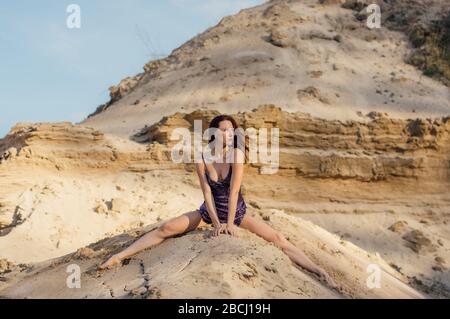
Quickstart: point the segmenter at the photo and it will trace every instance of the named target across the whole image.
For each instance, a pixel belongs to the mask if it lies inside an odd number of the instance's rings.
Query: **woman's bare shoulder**
[[[194,162],[196,170],[199,174],[204,173],[206,168],[204,163],[201,161],[199,162]]]

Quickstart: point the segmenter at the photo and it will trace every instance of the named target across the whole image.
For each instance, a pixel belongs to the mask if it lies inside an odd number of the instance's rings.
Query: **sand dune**
[[[42,264],[38,264],[25,272],[16,272],[6,277],[6,285],[0,292],[1,297],[13,298],[185,298],[189,291],[189,298],[406,298],[421,298],[422,295],[407,285],[404,278],[390,267],[378,256],[367,253],[349,242],[344,241],[307,221],[275,211],[270,213],[270,223],[289,237],[292,242],[303,247],[308,254],[331,273],[339,284],[337,290],[332,290],[311,275],[297,268],[284,253],[271,244],[245,230],[240,230],[237,238],[225,235],[213,238],[209,229],[199,229],[187,234],[168,239],[159,246],[140,253],[124,263],[120,268],[103,272],[97,270],[97,266],[109,251],[113,251],[128,244],[145,230],[138,230],[101,241],[77,252]],[[81,289],[68,289],[66,283],[68,265],[77,264],[82,268]],[[367,288],[367,266],[376,263],[381,269],[381,288]],[[257,215],[253,209],[249,214]]]
[[[336,1],[272,1],[228,17],[175,50],[165,59],[148,62],[143,73],[126,79],[111,89],[111,101],[102,106],[82,123],[18,123],[0,143],[0,298],[395,298],[450,298],[449,252],[450,172],[450,91],[444,82],[426,76],[414,66],[405,62],[413,50],[404,31],[391,29],[369,30],[361,19],[358,4],[347,1],[347,10]],[[140,253],[113,270],[98,272],[96,266],[108,256],[169,218],[197,209],[203,200],[192,164],[175,164],[171,158],[171,134],[178,126],[192,130],[194,120],[202,118],[204,126],[218,113],[232,114],[243,128],[280,128],[279,166],[275,174],[268,174],[265,163],[246,164],[243,192],[251,214],[265,221],[281,232],[331,274],[340,287],[334,290],[321,283],[315,276],[295,266],[280,249],[241,228],[238,239],[224,235],[213,239],[208,227],[169,239],[159,246]],[[74,264],[81,266],[81,289],[71,289],[66,286],[67,267]],[[380,288],[370,286],[374,268],[380,270]],[[441,1],[430,1],[430,17],[438,15]]]
[[[168,58],[152,62],[145,66],[145,72],[132,78],[126,79],[111,89],[111,102],[99,108],[103,111],[87,119],[81,123],[109,133],[128,137],[149,124],[153,124],[164,116],[180,111],[188,113],[196,109],[215,109],[221,112],[234,113],[251,110],[262,104],[275,104],[290,112],[298,111],[330,120],[360,120],[360,113],[365,114],[373,111],[386,112],[390,117],[403,119],[447,116],[450,112],[450,91],[448,87],[426,76],[419,70],[404,61],[411,51],[411,45],[404,33],[392,31],[385,26],[380,29],[368,29],[364,21],[359,21],[350,10],[335,5],[321,4],[315,0],[272,1],[225,18],[216,26],[193,38],[172,52]]]

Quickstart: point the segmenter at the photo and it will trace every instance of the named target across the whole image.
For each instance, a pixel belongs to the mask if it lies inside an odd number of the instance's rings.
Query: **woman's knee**
[[[287,248],[287,247],[289,244],[289,242],[285,236],[279,232],[276,232],[273,237],[274,237],[273,240],[274,244],[280,248]]]
[[[161,236],[165,238],[168,237],[175,235],[179,233],[179,230],[176,223],[173,219],[169,219],[171,220],[166,221],[158,227],[158,231]]]

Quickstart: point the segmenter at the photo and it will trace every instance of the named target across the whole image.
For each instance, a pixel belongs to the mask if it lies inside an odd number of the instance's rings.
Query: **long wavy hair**
[[[244,152],[245,158],[244,160],[247,162],[249,149],[248,144],[248,138],[245,134],[241,135],[240,131],[238,129],[240,128],[236,120],[230,115],[223,114],[217,116],[212,119],[209,125],[210,130],[215,128],[218,129],[220,122],[227,120],[231,122],[234,130],[233,143],[233,148],[239,148]],[[208,144],[211,144],[215,139],[215,135],[211,134]]]

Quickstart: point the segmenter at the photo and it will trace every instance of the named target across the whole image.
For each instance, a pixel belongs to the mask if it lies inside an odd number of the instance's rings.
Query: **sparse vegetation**
[[[430,18],[430,6],[440,4],[438,3],[426,3],[420,0],[407,0],[397,1],[381,0],[377,2],[381,7],[383,26],[396,31],[401,31],[407,34],[413,48],[412,54],[408,57],[407,62],[422,70],[425,75],[442,81],[445,85],[450,86],[450,12],[435,10],[436,12]],[[360,17],[363,10],[371,2],[367,0],[348,0],[342,6],[345,8],[353,10],[356,18]]]
[[[439,79],[448,86],[450,86],[450,11],[443,20],[435,21],[432,22],[427,30],[422,27],[417,27],[412,30],[409,35],[410,40],[415,49],[408,61],[410,63],[421,69],[425,75]]]

